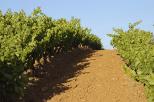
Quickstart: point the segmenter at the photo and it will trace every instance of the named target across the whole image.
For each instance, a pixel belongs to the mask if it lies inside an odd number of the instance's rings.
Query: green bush
[[[18,98],[23,96],[24,87],[26,87],[26,76],[22,73],[33,66],[35,60],[40,58],[46,55],[54,55],[55,53],[59,53],[65,51],[72,50],[72,48],[76,48],[80,45],[87,46],[94,49],[100,49],[102,48],[101,41],[98,37],[92,34],[89,29],[81,27],[80,20],[78,19],[73,18],[69,21],[63,18],[62,19],[54,20],[50,17],[49,17],[42,13],[40,9],[38,8],[34,10],[34,12],[29,16],[27,16],[24,11],[16,12],[11,12],[9,9],[4,15],[1,11],[0,14],[0,97],[9,97],[11,101],[12,100],[18,97]]]
[[[129,30],[125,31],[121,29],[114,29],[114,34],[108,34],[112,39],[111,44],[114,46],[125,61],[127,65],[127,67],[131,68],[131,70],[135,79],[143,83],[148,91],[147,90],[148,96],[148,101],[150,102],[154,102],[154,62],[154,49],[153,38],[153,34],[150,32],[142,30],[136,28],[134,27],[140,23],[141,22],[137,22],[133,24],[130,24],[129,26]]]

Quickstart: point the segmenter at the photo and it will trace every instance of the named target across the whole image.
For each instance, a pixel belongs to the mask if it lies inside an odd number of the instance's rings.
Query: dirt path
[[[146,99],[143,86],[138,83],[126,75],[123,70],[123,62],[119,56],[117,55],[115,51],[107,50],[99,50],[101,51],[97,51],[89,53],[85,56],[84,57],[86,58],[79,58],[84,55],[86,54],[82,52],[74,54],[74,57],[70,57],[70,55],[67,55],[62,58],[59,59],[60,61],[57,66],[57,67],[61,67],[66,68],[64,67],[74,68],[73,75],[71,71],[68,73],[71,73],[71,76],[64,75],[60,76],[65,78],[63,79],[59,78],[58,80],[63,80],[61,81],[55,81],[55,84],[50,86],[50,85],[46,86],[46,90],[47,90],[51,89],[50,88],[58,90],[57,88],[60,88],[58,92],[51,92],[55,94],[50,94],[46,95],[46,97],[40,100],[42,101],[34,101],[33,99],[33,102],[81,102],[146,102]],[[36,92],[34,93],[36,97],[36,98],[40,98],[42,94],[35,94],[38,93],[43,93],[43,91],[42,92],[35,88],[32,91]],[[75,65],[70,65],[70,61],[76,62],[73,64]],[[50,79],[47,79],[48,84],[50,83]],[[76,58],[81,60],[76,61],[75,57]],[[80,69],[81,70],[77,71],[79,67]],[[43,86],[39,86],[40,88]],[[67,68],[66,69],[65,71],[67,71]],[[59,87],[64,87],[62,88]]]
[[[146,102],[146,97],[145,99],[143,87],[130,78],[126,75],[125,76],[124,72],[122,68],[123,66],[123,62],[122,62],[120,57],[116,55],[117,54],[113,51],[106,50],[104,51],[97,51],[89,58],[87,58],[90,64],[81,72],[86,74],[82,74],[77,77],[70,79],[71,81],[64,84],[65,85],[69,85],[71,88],[63,93],[59,95],[54,96],[52,99],[48,100],[48,102]]]

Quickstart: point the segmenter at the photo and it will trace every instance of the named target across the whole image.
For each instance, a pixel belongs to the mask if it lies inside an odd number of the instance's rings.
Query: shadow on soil
[[[80,74],[88,74],[86,73],[81,73],[81,70],[87,67],[89,64],[88,60],[85,59],[89,57],[90,57],[94,51],[87,49],[77,49],[73,51],[63,54],[57,55],[53,58],[52,59],[50,63],[49,62],[42,65],[44,66],[36,68],[32,71],[33,73],[31,77],[31,81],[29,86],[25,93],[24,102],[46,102],[46,100],[51,98],[55,95],[59,94],[66,91],[67,90],[72,87],[70,87],[63,84],[64,82],[65,84],[68,80],[69,79],[77,76]]]

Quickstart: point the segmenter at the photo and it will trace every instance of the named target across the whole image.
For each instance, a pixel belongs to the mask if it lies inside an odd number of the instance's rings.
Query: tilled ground
[[[57,56],[54,59],[51,63],[46,64],[44,69],[43,69],[45,74],[43,74],[39,76],[34,76],[38,78],[39,82],[38,80],[32,87],[28,89],[26,97],[26,102],[147,102],[146,97],[144,93],[144,86],[139,83],[138,83],[132,79],[127,75],[125,73],[123,70],[123,66],[124,62],[122,60],[117,54],[115,51],[111,50],[99,50],[97,51],[77,50],[63,55]]]

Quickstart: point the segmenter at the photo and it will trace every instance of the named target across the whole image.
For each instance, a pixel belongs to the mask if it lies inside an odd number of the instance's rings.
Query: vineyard
[[[71,70],[70,72],[74,71],[74,66],[78,66],[78,63],[85,64],[82,60],[88,58],[88,68],[86,69],[87,73],[91,73],[92,73],[92,77],[88,74],[84,77],[82,76],[76,79],[82,80],[75,84],[81,83],[79,90],[76,84],[76,89],[71,90],[73,95],[85,93],[85,94],[82,98],[85,96],[87,101],[92,97],[90,96],[95,96],[95,90],[100,96],[101,98],[104,97],[104,101],[107,96],[100,95],[100,94],[105,93],[109,93],[114,96],[113,99],[116,98],[113,102],[132,102],[131,99],[127,100],[127,98],[133,97],[134,100],[141,102],[143,96],[140,91],[138,92],[127,92],[131,89],[137,91],[143,87],[132,81],[129,80],[128,76],[125,76],[120,68],[124,65],[124,69],[126,73],[132,77],[138,82],[142,83],[145,88],[148,102],[154,102],[154,46],[153,33],[151,32],[135,28],[140,22],[138,22],[129,25],[129,28],[126,32],[122,29],[114,29],[114,34],[108,34],[108,36],[112,38],[111,45],[115,48],[114,51],[103,50],[103,46],[100,38],[93,34],[90,29],[82,26],[79,19],[73,18],[71,20],[67,20],[63,18],[56,20],[46,15],[42,12],[40,8],[38,8],[33,11],[31,15],[27,15],[24,11],[17,12],[13,12],[9,9],[6,13],[0,12],[0,99],[2,99],[2,102],[17,102],[22,100],[25,95],[25,90],[27,89],[29,81],[29,77],[27,74],[29,70],[33,70],[35,66],[34,65],[36,62],[41,64],[40,59],[44,58],[42,59],[45,61],[52,58],[58,54],[67,55],[66,60],[62,56],[62,61],[57,64],[53,65],[58,66],[57,71],[59,66],[62,74],[66,71]],[[64,92],[64,96],[60,96],[52,102],[60,102],[61,98],[66,97],[63,102],[71,102],[72,98],[68,98]],[[79,48],[83,50],[77,52],[72,56],[67,54],[74,51]],[[120,96],[116,96],[120,90],[126,90],[126,94],[121,92]],[[77,96],[77,100],[73,102],[80,102],[81,97]],[[126,81],[128,84],[123,86],[123,81]],[[104,91],[98,92],[96,90],[97,88]],[[124,98],[124,101],[120,100],[121,96]],[[132,93],[137,93],[137,96],[133,95]],[[83,82],[87,87],[82,86]],[[97,101],[102,102],[103,98]],[[131,95],[127,97],[122,95]],[[41,100],[36,102],[45,102]],[[72,65],[73,61],[77,62]],[[109,102],[110,98],[105,101]],[[67,90],[66,93],[70,94]],[[88,79],[88,85],[86,82]],[[135,88],[134,86],[140,86]],[[116,87],[118,91],[115,91]],[[37,98],[42,97],[39,92],[40,97]],[[63,61],[67,63],[63,63]],[[113,81],[115,81],[113,85]],[[121,89],[118,87],[122,87]],[[106,91],[108,87],[108,91]],[[98,96],[96,93],[96,97]],[[123,60],[122,62],[121,57]],[[127,85],[130,84],[131,86]]]
[[[61,53],[64,52],[69,51],[80,46],[84,46],[89,47],[93,49],[101,49],[102,47],[100,39],[96,36],[92,34],[88,28],[85,28],[81,26],[80,21],[81,20],[73,18],[69,21],[66,21],[68,20],[62,18],[57,20],[54,20],[50,17],[49,17],[42,13],[40,8],[36,8],[30,16],[27,16],[24,11],[16,12],[11,12],[9,9],[4,15],[1,11],[0,14],[0,97],[9,97],[11,101],[13,99],[16,97],[20,97],[24,96],[24,89],[26,88],[27,78],[26,74],[24,74],[28,69],[33,67],[35,60],[38,60],[43,57],[44,58],[52,56],[57,53]]]
[[[142,30],[135,28],[140,22],[139,20],[138,22],[129,25],[129,30],[127,31],[122,30],[124,29],[114,29],[115,33],[113,34],[109,34],[110,37],[112,37],[112,44],[118,51],[121,56],[125,61],[126,63],[125,70],[136,80],[143,83],[147,90],[148,102],[154,102],[154,62],[154,49],[153,34],[150,32]]]

